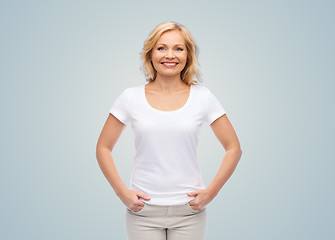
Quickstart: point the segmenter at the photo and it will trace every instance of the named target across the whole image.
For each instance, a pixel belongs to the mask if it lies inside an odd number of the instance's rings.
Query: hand
[[[150,197],[149,197],[144,194],[134,190],[126,189],[119,197],[120,199],[128,209],[134,212],[140,211],[143,207],[145,203],[143,201],[139,200],[139,196],[140,197],[146,200],[150,200]]]
[[[215,196],[213,193],[212,193],[207,189],[200,189],[186,194],[191,197],[195,197],[195,199],[191,200],[189,203],[192,209],[197,210],[202,210],[206,205],[212,201]]]

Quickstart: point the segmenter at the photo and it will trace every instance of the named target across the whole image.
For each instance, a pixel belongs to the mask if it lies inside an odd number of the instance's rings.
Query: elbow
[[[228,149],[226,149],[226,153],[228,153],[229,151],[229,153],[234,155],[238,160],[241,158],[242,154],[242,148],[241,150],[240,146],[236,146]]]
[[[238,144],[237,149],[238,155],[240,159],[242,155],[242,149],[240,144]]]
[[[240,142],[238,141],[237,145],[236,143],[236,147],[238,154],[239,158],[241,158],[242,154],[242,150]]]
[[[96,149],[96,157],[98,161],[100,161],[98,160],[102,157],[101,156],[108,153],[108,154],[112,154],[111,153],[113,149],[114,148],[111,148],[101,144],[97,144]]]
[[[100,148],[97,144],[96,149],[96,159],[99,161],[100,154],[101,150],[101,146]]]
[[[96,147],[96,158],[99,162],[101,160],[105,150],[105,146],[104,148],[101,144],[98,144]]]
[[[237,146],[232,149],[232,150],[236,156],[238,160],[239,161],[242,155],[242,147],[241,149],[240,145]]]
[[[101,150],[102,149],[101,144],[97,143],[96,148],[96,155],[97,159]]]

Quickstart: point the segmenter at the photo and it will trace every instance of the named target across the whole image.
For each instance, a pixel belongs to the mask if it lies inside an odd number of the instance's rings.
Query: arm
[[[117,171],[114,161],[113,157],[111,153],[125,126],[124,124],[111,114],[110,113],[103,128],[97,143],[96,150],[96,157],[99,165],[104,175],[114,190],[117,195],[120,199],[130,210],[135,211],[139,209],[144,205],[143,201],[138,200],[138,196],[148,200],[148,197],[138,192],[128,189],[122,180]]]
[[[190,205],[197,209],[201,209],[211,201],[219,192],[222,187],[226,183],[233,173],[241,157],[242,153],[239,141],[235,132],[226,114],[217,119],[210,125],[215,135],[222,145],[226,151],[219,169],[216,175],[210,184],[206,189],[202,190],[195,191],[187,195],[192,196],[197,196],[197,198],[190,201]]]
[[[215,197],[220,190],[230,177],[233,173],[241,157],[242,152],[239,141],[235,132],[228,118],[225,113],[225,115],[219,118],[210,125],[214,133],[224,148],[226,152],[219,169],[216,175],[209,186],[208,185],[208,189]]]

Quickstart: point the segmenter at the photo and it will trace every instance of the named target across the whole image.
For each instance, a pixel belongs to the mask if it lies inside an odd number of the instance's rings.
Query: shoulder
[[[202,85],[196,85],[195,89],[196,89],[195,93],[196,91],[197,98],[202,100],[204,105],[207,106],[211,104],[213,104],[217,102],[218,100],[217,98],[210,88],[207,87]]]
[[[140,92],[143,88],[144,90],[144,86],[142,85],[136,85],[138,86],[133,86],[125,88],[124,91],[126,91],[128,93]]]
[[[195,91],[199,94],[208,95],[210,92],[209,88],[205,87],[207,86],[197,84],[192,86]]]
[[[131,86],[124,89],[121,94],[123,100],[127,103],[129,107],[134,106],[137,104],[139,99],[141,99],[143,93],[142,93],[144,90],[143,85],[139,85],[137,86]]]
[[[126,96],[128,96],[126,97],[133,95],[131,94],[140,93],[141,91],[142,88],[143,90],[143,86],[130,86],[132,87],[127,87],[122,90],[121,95]]]

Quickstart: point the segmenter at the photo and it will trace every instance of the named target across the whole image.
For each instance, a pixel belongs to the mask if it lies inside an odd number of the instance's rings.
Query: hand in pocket
[[[139,200],[139,196],[140,197],[146,200],[150,200],[150,197],[149,197],[142,193],[132,190],[128,189],[121,194],[120,195],[120,199],[124,204],[130,211],[136,212],[141,211],[145,204],[143,201]]]

